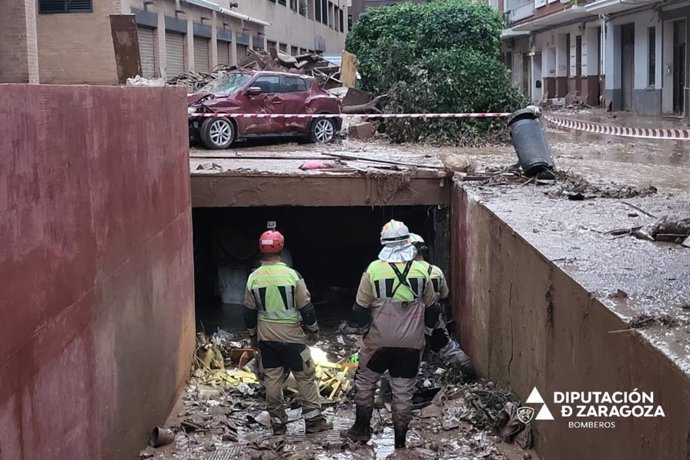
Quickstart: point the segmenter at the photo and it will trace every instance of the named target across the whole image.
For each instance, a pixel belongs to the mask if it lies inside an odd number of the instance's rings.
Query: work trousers
[[[302,407],[302,416],[306,420],[319,416],[321,412],[320,398],[317,385],[315,381],[315,367],[308,347],[302,343],[287,343],[268,341],[259,341],[259,347],[264,374],[267,410],[271,417],[271,423],[275,425],[286,424],[287,418],[283,393],[283,388],[286,374],[292,371],[299,393],[299,397]]]
[[[384,372],[388,371],[390,375],[390,383],[392,394],[392,415],[394,427],[407,428],[412,417],[412,403],[417,373],[419,368],[421,356],[421,350],[410,348],[403,348],[385,347],[376,349],[362,348],[359,354],[359,364],[355,376],[355,402],[356,406],[373,407],[376,387]]]

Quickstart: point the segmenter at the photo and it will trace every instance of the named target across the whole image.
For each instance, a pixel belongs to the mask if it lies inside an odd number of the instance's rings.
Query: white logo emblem
[[[517,417],[520,422],[527,424],[533,419],[535,411],[532,407],[524,406],[517,409]]]
[[[554,420],[554,418],[536,387],[535,386],[526,401],[526,403],[531,404],[541,404],[542,406],[534,419],[537,420]],[[523,408],[522,406],[518,411]],[[532,408],[532,413],[534,411]]]

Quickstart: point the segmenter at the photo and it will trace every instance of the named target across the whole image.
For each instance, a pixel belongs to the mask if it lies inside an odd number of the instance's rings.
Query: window
[[[38,0],[39,14],[68,13],[89,13],[93,11],[92,4],[92,0]]]
[[[278,3],[282,5],[287,5],[287,0],[278,0]]]
[[[326,25],[328,25],[328,10],[329,12],[328,4],[328,0],[322,0],[321,3],[321,22]]]
[[[303,78],[291,77],[284,77],[283,80],[283,92],[303,92],[308,90],[307,80]]]
[[[321,2],[320,0],[316,0],[315,5],[315,21],[320,22],[321,22],[321,16],[322,18],[321,11]]]
[[[340,28],[338,29],[342,32],[344,32],[344,16],[343,9],[338,8],[339,14],[339,22]]]
[[[251,85],[253,87],[260,87],[263,93],[277,93],[281,92],[280,77],[278,76],[271,76],[265,75],[257,78]]]
[[[656,61],[656,34],[655,27],[649,27],[648,30],[648,86],[655,87]]]
[[[290,0],[290,7],[292,10],[297,11],[298,9],[298,0]]]

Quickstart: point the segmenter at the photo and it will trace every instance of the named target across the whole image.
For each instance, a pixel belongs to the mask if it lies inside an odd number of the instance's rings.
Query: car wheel
[[[201,141],[206,148],[213,149],[224,149],[230,147],[234,141],[236,136],[235,127],[234,123],[230,120],[226,118],[209,118],[202,123],[200,130]]]
[[[322,144],[333,142],[336,130],[334,121],[329,118],[318,118],[313,121],[310,128],[310,141]]]

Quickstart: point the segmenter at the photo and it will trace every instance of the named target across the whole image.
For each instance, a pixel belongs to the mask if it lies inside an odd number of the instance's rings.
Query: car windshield
[[[242,73],[225,73],[201,89],[203,92],[218,95],[223,95],[232,93],[236,91],[249,80],[250,76]]]

